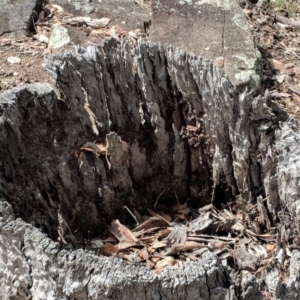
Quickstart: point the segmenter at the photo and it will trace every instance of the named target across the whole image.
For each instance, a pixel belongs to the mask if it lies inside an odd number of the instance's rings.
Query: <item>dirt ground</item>
[[[47,47],[46,44],[35,41],[30,38],[23,38],[25,39],[18,40],[0,39],[0,91],[7,90],[17,86],[37,82],[50,82],[50,78],[43,66],[43,60],[44,52]],[[19,61],[9,63],[8,59],[13,57],[21,59]]]
[[[128,32],[119,26],[109,26],[101,28],[93,29],[93,27],[88,26],[80,19],[66,12],[57,5],[47,5],[50,10],[49,16],[40,21],[35,22],[35,33],[28,34],[28,36],[17,40],[14,39],[0,38],[0,92],[19,86],[36,82],[42,82],[53,83],[44,66],[44,55],[53,53],[55,52],[48,45],[49,39],[53,28],[57,25],[62,25],[68,29],[68,33],[71,39],[70,45],[54,53],[65,52],[65,50],[73,50],[76,45],[80,45],[85,47],[90,43],[100,43],[102,39],[113,37],[119,39],[125,36],[135,42],[140,37],[146,37],[146,34],[142,33],[140,29]]]

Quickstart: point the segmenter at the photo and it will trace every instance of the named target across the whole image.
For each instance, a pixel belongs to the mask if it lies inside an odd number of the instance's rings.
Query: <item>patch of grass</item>
[[[277,9],[279,10],[283,10],[287,11],[289,17],[294,18],[300,13],[300,5],[298,0],[272,0],[271,3],[272,7]]]
[[[272,1],[273,7],[278,8],[276,9],[281,10],[285,9],[286,0],[274,0],[276,1]]]

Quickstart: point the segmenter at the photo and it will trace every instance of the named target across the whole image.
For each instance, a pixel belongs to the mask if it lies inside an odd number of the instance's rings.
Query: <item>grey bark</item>
[[[187,262],[175,267],[168,267],[159,275],[140,265],[128,265],[123,261],[110,258],[99,258],[91,252],[80,249],[85,238],[97,236],[103,232],[108,221],[116,217],[124,221],[128,220],[120,206],[128,205],[142,212],[147,207],[152,207],[157,196],[172,185],[181,199],[193,198],[197,202],[218,203],[232,200],[255,203],[258,196],[267,197],[274,219],[279,206],[285,205],[297,221],[300,214],[297,203],[298,184],[297,167],[298,135],[291,129],[295,125],[281,109],[269,99],[268,93],[255,98],[247,93],[237,94],[233,86],[211,62],[196,56],[189,55],[174,47],[139,41],[137,45],[130,45],[126,39],[120,43],[113,39],[103,42],[100,46],[92,45],[85,49],[79,47],[76,52],[46,57],[46,65],[55,79],[60,95],[58,99],[50,85],[38,84],[18,88],[0,95],[1,116],[0,129],[1,184],[0,221],[0,259],[1,267],[0,294],[3,299],[157,299],[260,299],[259,283],[255,277],[245,270],[239,276],[227,267],[223,267],[218,258],[209,252],[204,255],[201,263]],[[276,280],[276,266],[266,276],[266,284],[277,298],[299,299],[297,251],[293,251],[290,280],[286,283]],[[100,142],[106,144],[109,154],[105,155],[79,150],[87,142]],[[181,130],[188,125],[199,127],[195,140],[185,137]],[[63,230],[66,246],[54,242],[59,227]],[[128,144],[129,152],[124,149],[122,140]]]
[[[43,0],[0,0],[0,37],[11,38],[19,38],[23,36],[30,31],[33,31],[33,22],[37,20],[39,14],[42,9]]]

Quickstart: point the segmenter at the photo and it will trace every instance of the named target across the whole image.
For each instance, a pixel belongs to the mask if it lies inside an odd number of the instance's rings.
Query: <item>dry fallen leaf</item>
[[[169,224],[166,220],[161,217],[157,216],[152,216],[154,217],[151,217],[147,220],[145,221],[141,224],[134,228],[133,232],[138,232],[143,230],[147,230],[154,227],[167,227]]]
[[[118,246],[117,244],[118,249],[124,249],[133,246],[140,245],[140,242],[128,228],[120,223],[119,220],[115,220],[113,221],[112,222],[110,228],[109,226],[109,231],[118,239],[119,243]]]
[[[100,253],[102,253],[104,255],[108,255],[112,256],[116,254],[118,249],[113,244],[109,243],[105,243],[100,249]]]
[[[151,248],[156,249],[160,248],[164,248],[166,246],[167,242],[165,241],[158,241],[154,242],[151,246]]]
[[[144,260],[148,260],[150,257],[149,253],[148,252],[147,247],[145,247],[140,250],[138,250],[138,253],[140,257]]]
[[[133,255],[131,254],[121,254],[120,257],[129,261],[129,262],[133,262]]]
[[[276,248],[276,244],[274,243],[270,244],[268,244],[264,245],[267,251],[268,252],[272,251]]]
[[[281,71],[285,71],[286,69],[285,65],[281,62],[278,60],[272,58],[268,59],[268,60],[272,66],[274,68]]]
[[[161,216],[165,221],[170,222],[172,221],[172,217],[170,215],[166,214],[161,214]]]
[[[151,257],[151,261],[154,263],[156,263],[160,260],[162,259],[159,257]]]
[[[163,259],[158,261],[157,262],[155,265],[155,272],[158,273],[162,272],[163,271],[165,267],[174,265],[176,264],[176,260],[172,257],[170,256],[168,256]]]

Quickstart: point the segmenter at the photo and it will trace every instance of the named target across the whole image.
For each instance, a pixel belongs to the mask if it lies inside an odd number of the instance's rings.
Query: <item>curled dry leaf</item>
[[[123,249],[128,248],[132,246],[140,245],[139,241],[129,229],[125,226],[120,223],[119,220],[115,220],[113,221],[112,222],[110,228],[109,226],[109,231],[118,239],[119,243],[117,246],[118,246],[118,249]]]
[[[170,266],[172,266],[176,264],[176,260],[171,256],[168,256],[163,259],[158,261],[157,262],[155,265],[155,272],[158,273],[162,272],[163,271],[165,267]]]

